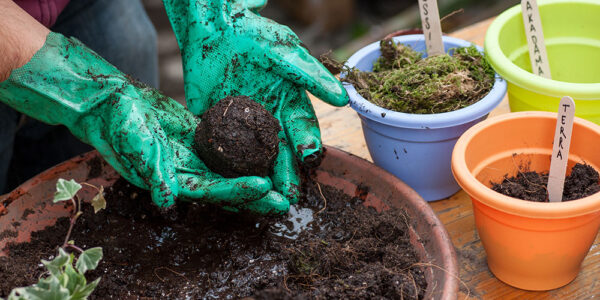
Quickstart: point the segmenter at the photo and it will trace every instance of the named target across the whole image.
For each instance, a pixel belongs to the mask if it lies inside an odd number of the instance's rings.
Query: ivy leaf
[[[69,181],[59,178],[56,185],[56,190],[53,201],[55,203],[57,202],[69,200],[75,196],[76,194],[82,187],[81,185],[72,179]]]
[[[92,205],[94,209],[94,213],[96,213],[101,210],[106,208],[106,201],[104,197],[103,190],[103,186],[100,186],[99,190],[97,195],[93,197],[93,199],[91,201],[91,205]]]
[[[57,277],[52,276],[48,276],[48,277],[39,279],[38,283],[34,284],[39,288],[44,289],[49,289],[52,282],[58,280]]]
[[[51,277],[52,279],[49,284],[46,288],[42,288],[37,285],[14,289],[10,294],[9,299],[17,299],[40,300],[65,300],[69,299],[69,291],[58,282],[57,278]]]
[[[68,254],[61,248],[59,248],[59,255],[56,257],[51,261],[42,260],[41,263],[42,262],[51,274],[51,275],[55,277],[59,277],[62,272],[62,268],[68,263],[69,263],[70,254]]]
[[[65,287],[69,290],[70,294],[73,294],[78,288],[85,287],[87,282],[85,276],[81,273],[77,272],[73,267],[71,262],[65,266],[65,270],[62,276],[64,276],[65,280],[61,281],[61,285]]]
[[[76,263],[76,267],[79,272],[83,274],[88,270],[92,270],[96,268],[103,255],[101,247],[95,247],[86,250],[81,253]]]
[[[27,287],[14,288],[9,295],[7,300],[85,300],[93,291],[97,286],[100,280],[100,277],[88,284],[84,274],[88,270],[92,270],[96,268],[103,255],[101,247],[95,247],[82,252],[79,257],[76,263],[76,268],[73,267],[74,255],[68,253],[63,249],[59,247],[59,254],[51,261],[41,260],[51,274],[39,279],[38,283]]]
[[[71,294],[71,296],[70,300],[82,300],[87,299],[87,297],[91,294],[98,284],[101,278],[97,278],[97,279],[90,283],[84,286],[82,285],[78,286],[75,291]]]

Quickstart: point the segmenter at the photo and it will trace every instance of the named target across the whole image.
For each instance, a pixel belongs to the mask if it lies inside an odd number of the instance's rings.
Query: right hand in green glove
[[[306,91],[335,106],[342,106],[348,104],[348,97],[340,82],[316,59],[312,57],[296,35],[288,28],[259,15],[256,10],[265,4],[266,0],[208,0],[188,1],[164,0],[165,7],[174,30],[182,53],[187,106],[196,115],[200,115],[226,96],[246,95],[261,104],[278,119],[283,130],[280,134],[279,152],[271,177],[275,191],[293,204],[298,201],[300,180],[297,170],[297,161],[309,164],[319,161],[322,150],[321,137],[317,119]]]
[[[47,123],[64,125],[78,138],[96,148],[107,161],[124,177],[137,186],[150,190],[153,201],[160,207],[169,207],[177,197],[193,199],[214,203],[236,210],[250,210],[264,214],[281,214],[289,209],[289,202],[272,191],[272,184],[269,178],[247,177],[227,179],[210,171],[191,149],[198,119],[178,103],[126,76],[75,39],[68,39],[59,34],[50,33],[44,45],[26,65],[13,71],[8,79],[0,84],[0,99],[14,109]]]

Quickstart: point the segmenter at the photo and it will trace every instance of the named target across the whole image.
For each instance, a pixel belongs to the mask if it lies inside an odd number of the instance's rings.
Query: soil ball
[[[198,155],[211,170],[228,178],[244,176],[267,176],[271,170],[278,152],[279,139],[278,134],[281,129],[278,120],[259,104],[253,101],[247,96],[232,96],[222,99],[202,115],[201,121],[196,130],[195,137],[195,145]]]

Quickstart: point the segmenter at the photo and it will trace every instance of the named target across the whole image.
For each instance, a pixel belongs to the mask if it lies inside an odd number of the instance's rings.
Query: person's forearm
[[[50,31],[17,5],[11,0],[0,0],[0,82],[6,80],[14,69],[18,68],[26,64],[43,45]]]

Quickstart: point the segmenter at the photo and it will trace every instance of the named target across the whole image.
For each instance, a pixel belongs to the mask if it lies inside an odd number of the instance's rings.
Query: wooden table
[[[486,262],[486,255],[475,229],[471,201],[468,195],[462,190],[446,199],[430,203],[449,233],[456,249],[460,271],[460,279],[465,283],[460,287],[461,293],[460,298],[487,299],[575,299],[588,299],[600,294],[600,284],[597,279],[600,275],[600,238],[596,239],[589,253],[583,263],[582,269],[576,279],[565,287],[547,292],[533,292],[520,290],[507,285],[495,278],[493,274],[488,270]],[[314,107],[320,123],[322,134],[322,139],[324,143],[344,150],[371,161],[362,132],[360,120],[355,112],[349,107],[338,108],[330,106],[312,97]],[[450,34],[452,36],[483,45],[485,32],[493,19],[489,19]],[[501,103],[490,115],[491,116],[510,112],[506,96]]]

